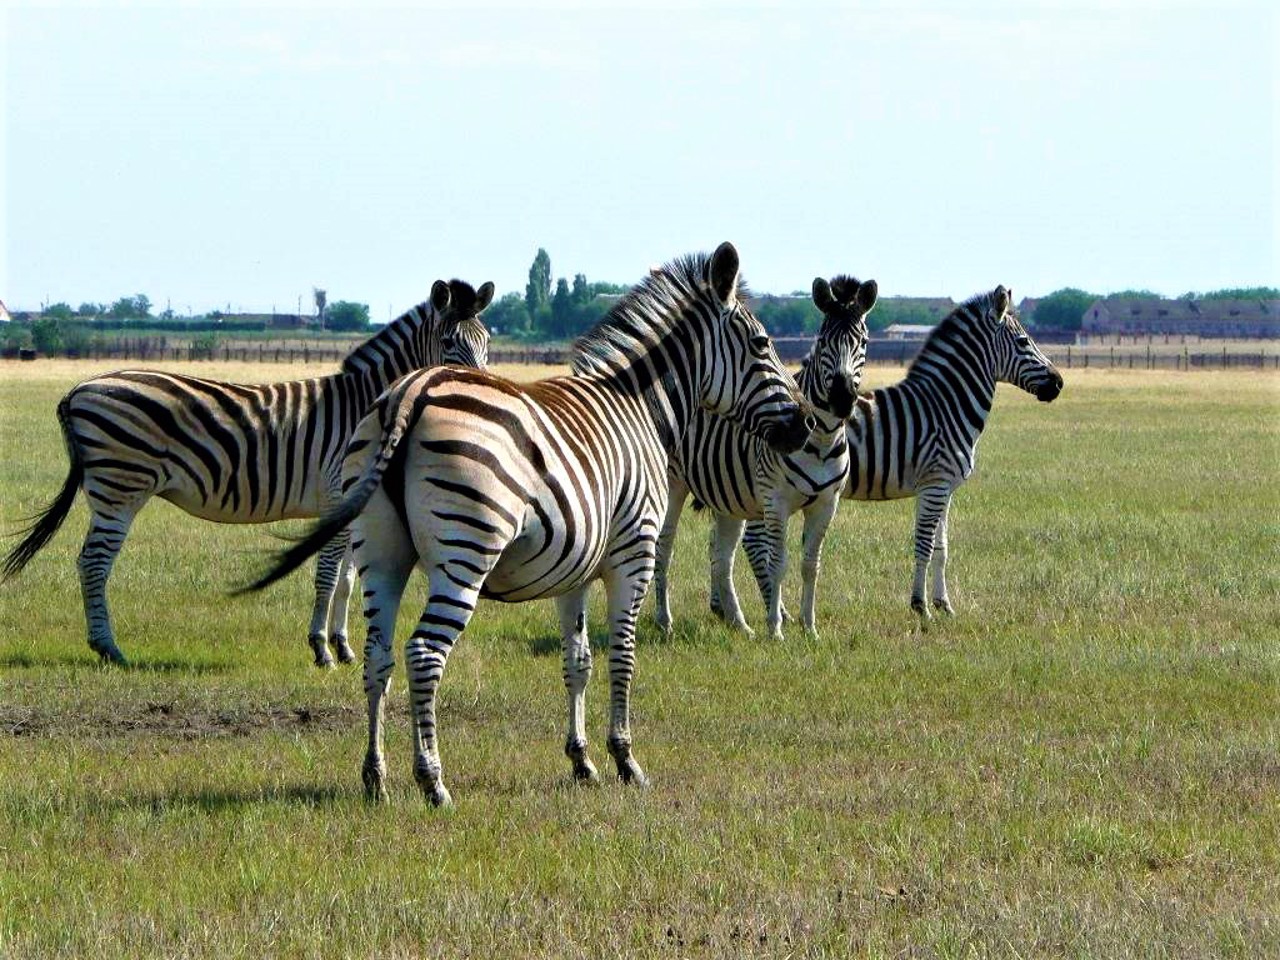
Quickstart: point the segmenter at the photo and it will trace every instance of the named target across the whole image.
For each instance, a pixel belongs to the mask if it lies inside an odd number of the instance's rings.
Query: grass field
[[[573,788],[561,750],[565,709],[552,604],[482,605],[442,682],[441,745],[455,810],[428,810],[412,785],[403,676],[394,683],[390,806],[367,807],[359,789],[365,727],[359,668],[316,671],[304,639],[311,583],[301,574],[256,599],[226,599],[275,545],[266,529],[204,524],[159,501],[142,512],[114,574],[110,594],[127,670],[100,667],[86,646],[74,560],[87,516],[81,503],[53,543],[0,598],[0,956],[342,957],[1027,956],[1262,957],[1280,954],[1280,378],[1275,374],[1071,371],[1062,399],[1048,407],[1003,386],[971,481],[958,495],[952,515],[951,591],[959,616],[922,634],[909,611],[911,503],[844,505],[828,540],[819,603],[820,640],[746,641],[726,633],[705,612],[707,520],[687,512],[674,566],[676,636],[667,642],[643,624],[633,711],[637,756],[654,782],[650,790]],[[53,411],[58,397],[90,367],[68,361],[0,366],[0,529],[11,531],[55,494],[67,467]],[[589,697],[593,754],[602,762],[607,686],[601,657]],[[280,368],[199,364],[198,374],[246,379],[277,376]],[[738,585],[757,626],[764,616],[743,562]],[[406,600],[402,628],[421,611],[421,585]],[[899,368],[871,369],[871,386],[897,379]]]

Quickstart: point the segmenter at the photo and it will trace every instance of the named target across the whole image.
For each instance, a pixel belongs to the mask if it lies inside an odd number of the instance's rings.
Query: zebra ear
[[[860,284],[855,298],[859,307],[864,314],[870,311],[875,305],[878,299],[878,284],[874,279],[870,279]]]
[[[494,295],[495,289],[493,282],[487,281],[480,286],[477,292],[475,308],[475,313],[480,313],[489,306],[492,301]]]
[[[739,255],[732,243],[726,241],[719,246],[713,254],[708,266],[708,279],[713,291],[722,304],[727,305],[735,300],[740,269]]]
[[[817,277],[813,280],[812,289],[812,298],[815,305],[825,314],[837,305],[828,281],[821,277]]]
[[[448,284],[442,280],[437,280],[433,285],[431,292],[431,302],[433,307],[437,312],[441,312],[448,308],[451,301],[451,292]]]
[[[999,285],[994,292],[995,304],[997,318],[1001,318],[1008,312],[1011,301],[1011,291],[1007,289],[1002,285]]]

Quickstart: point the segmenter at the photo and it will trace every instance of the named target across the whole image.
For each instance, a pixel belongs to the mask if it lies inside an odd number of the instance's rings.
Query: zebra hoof
[[[331,644],[337,655],[338,661],[343,664],[352,664],[357,662],[356,655],[350,646],[346,637],[341,635],[337,635],[331,640]]]
[[[329,651],[327,645],[326,638],[322,635],[316,634],[307,639],[313,651],[315,666],[322,668],[331,668],[335,665],[333,659]]]
[[[380,765],[367,763],[362,768],[362,780],[366,799],[373,803],[384,804],[388,802],[388,795],[385,785],[385,770]]]
[[[933,606],[938,612],[947,616],[955,616],[955,610],[949,600],[945,598],[937,598],[933,600]]]
[[[454,804],[450,793],[442,782],[438,782],[431,788],[424,787],[423,791],[426,798],[434,808],[451,808]]]
[[[91,649],[97,654],[102,662],[109,665],[123,667],[128,666],[128,661],[116,645],[112,643],[98,645],[91,645]]]
[[[649,786],[648,778],[634,758],[628,758],[623,762],[618,763],[618,775],[622,782],[626,785],[642,789]]]
[[[592,762],[584,759],[583,761],[574,763],[573,776],[575,783],[582,785],[598,785],[600,782],[600,777],[598,771]]]

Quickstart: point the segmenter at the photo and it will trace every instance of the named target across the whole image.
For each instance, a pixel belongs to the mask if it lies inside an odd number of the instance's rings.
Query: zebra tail
[[[21,532],[26,534],[23,540],[7,555],[0,570],[0,583],[6,582],[21,571],[30,561],[52,538],[63,523],[73,504],[84,477],[84,468],[78,448],[73,439],[69,425],[68,402],[70,397],[64,397],[59,403],[57,412],[70,462],[68,474],[58,495],[44,510],[30,518],[31,524]]]
[[[276,556],[275,563],[263,574],[250,584],[232,589],[229,594],[237,596],[260,591],[289,575],[319,551],[358,516],[381,484],[383,476],[411,422],[406,410],[398,409],[397,415],[384,431],[377,452],[358,480],[337,505],[317,522],[302,539]]]

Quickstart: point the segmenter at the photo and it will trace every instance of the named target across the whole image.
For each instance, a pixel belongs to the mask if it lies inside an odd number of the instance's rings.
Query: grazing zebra
[[[55,534],[81,488],[92,514],[78,562],[90,648],[108,662],[125,663],[114,637],[106,596],[107,578],[136,515],[150,498],[158,495],[197,517],[220,522],[253,523],[318,516],[340,499],[341,458],[356,423],[389,383],[412,369],[444,363],[485,366],[490,335],[478,315],[493,298],[492,282],[478,288],[456,280],[434,283],[430,300],[412,308],[354,350],[344,361],[341,372],[327,377],[262,385],[235,384],[155,371],[127,370],[96,377],[73,388],[57,406],[71,467],[59,495],[32,523],[24,540],[5,558],[2,580],[17,574]],[[354,574],[344,557],[349,540],[344,534],[326,548],[317,565],[315,603],[308,637],[318,666],[331,666],[330,640],[343,662],[355,660],[346,638],[347,601]]]
[[[851,465],[841,498],[879,501],[917,496],[914,548],[915,564],[910,607],[925,621],[930,615],[925,600],[926,573],[932,560],[932,604],[944,614],[954,614],[945,579],[948,513],[952,495],[974,470],[977,444],[992,406],[997,382],[1012,383],[1043,402],[1052,402],[1062,391],[1064,379],[1027,333],[1013,311],[1011,292],[1002,286],[961,304],[935,328],[900,383],[861,395],[847,427]],[[760,523],[748,524],[745,543],[757,581],[764,590],[763,542],[767,532]],[[728,591],[721,594],[721,603],[728,601]]]
[[[718,613],[733,627],[751,635],[734,592],[720,589],[724,581],[731,581],[734,556],[745,519],[761,520],[765,599],[771,637],[782,639],[781,584],[786,562],[785,528],[793,512],[804,510],[803,619],[806,632],[815,636],[816,584],[823,538],[835,513],[848,464],[845,426],[856,398],[866,357],[867,331],[866,316],[877,300],[877,283],[838,275],[829,283],[821,277],[813,281],[812,296],[825,318],[797,380],[803,394],[813,405],[818,426],[800,451],[782,455],[726,419],[698,410],[672,463],[667,516],[659,539],[654,583],[656,596],[655,620],[662,630],[671,632],[668,573],[677,528],[686,498],[692,490],[697,506],[708,505],[717,513],[711,556],[712,590],[729,601]]]
[[[343,470],[345,498],[305,541],[282,554],[273,570],[248,589],[260,589],[295,568],[349,522],[363,588],[368,629],[364,671],[370,727],[362,778],[370,798],[384,799],[383,706],[391,672],[393,629],[404,586],[416,563],[429,580],[427,605],[405,648],[414,731],[415,779],[431,804],[449,804],[437,744],[436,693],[451,649],[469,622],[480,596],[511,603],[556,596],[562,634],[568,709],[567,753],[577,780],[594,781],[599,776],[587,753],[584,693],[593,664],[586,623],[586,591],[592,580],[604,580],[610,621],[610,714],[608,746],[622,781],[642,785],[646,777],[633,756],[629,714],[636,618],[653,573],[655,543],[667,496],[668,450],[676,449],[695,408],[706,405],[787,451],[799,448],[814,425],[762,326],[744,304],[737,251],[727,242],[712,254],[684,257],[652,273],[616,304],[574,347],[574,375],[520,385],[482,371],[444,369],[414,373],[395,384],[356,429]]]

